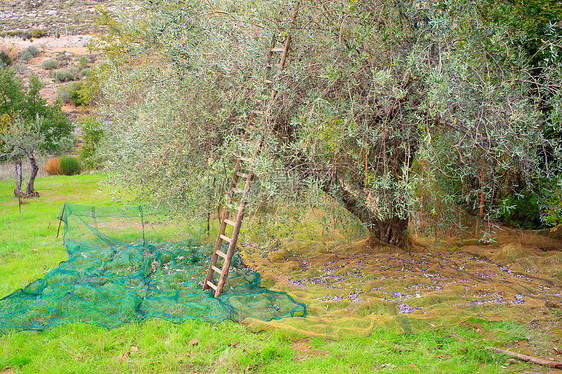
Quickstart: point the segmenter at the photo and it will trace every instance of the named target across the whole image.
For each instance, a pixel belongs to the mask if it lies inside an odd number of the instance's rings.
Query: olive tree
[[[241,153],[252,154],[252,147],[259,142],[262,151],[252,161],[258,184],[252,201],[301,201],[308,191],[321,191],[335,200],[362,222],[372,235],[388,243],[405,244],[405,234],[415,215],[430,217],[440,208],[463,202],[485,216],[495,213],[498,189],[529,182],[540,175],[546,156],[539,151],[548,143],[540,126],[541,114],[530,94],[525,53],[508,47],[509,30],[481,18],[480,5],[462,1],[454,5],[419,2],[317,0],[232,2],[231,1],[140,1],[141,12],[134,17],[123,14],[119,20],[104,15],[112,34],[100,41],[109,56],[103,67],[101,113],[108,118],[103,148],[113,184],[137,192],[146,199],[178,208],[204,212],[212,201],[217,201],[235,157]],[[289,62],[273,84],[276,99],[271,103],[271,84],[265,79],[272,39],[282,41],[288,33],[292,38]]]
[[[36,160],[37,153],[55,153],[69,150],[73,146],[71,137],[72,127],[70,122],[66,117],[59,104],[49,105],[45,99],[40,96],[39,91],[41,84],[38,78],[34,76],[30,78],[27,89],[17,77],[13,71],[3,67],[0,71],[0,159],[5,158],[15,163],[16,177],[16,186],[13,193],[17,197],[35,197],[40,196],[33,186],[39,169]],[[22,160],[26,156],[31,166],[31,174],[27,184],[25,194],[21,189],[23,179]]]
[[[16,186],[13,194],[17,197],[39,197],[39,193],[35,189],[34,185],[39,169],[36,159],[36,153],[45,139],[44,135],[41,132],[41,127],[44,119],[38,116],[35,122],[28,123],[20,118],[16,118],[12,124],[9,130],[0,135],[0,139],[8,151],[7,154],[15,161],[16,169]],[[31,166],[31,173],[27,183],[25,193],[21,189],[23,181],[22,163],[20,159],[27,157]]]

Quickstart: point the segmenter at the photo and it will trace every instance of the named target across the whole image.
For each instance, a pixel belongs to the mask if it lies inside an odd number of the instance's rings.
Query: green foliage
[[[513,2],[505,0],[499,1],[488,1],[488,6],[483,8],[490,18],[492,20],[509,27],[510,32],[516,37],[510,39],[516,46],[524,48],[530,58],[530,64],[535,67],[544,66],[545,60],[556,60],[562,63],[562,55],[555,49],[549,48],[549,42],[555,42],[557,38],[562,37],[562,3],[557,0],[529,0],[518,2]]]
[[[84,56],[82,56],[79,60],[79,69],[82,70],[86,69],[88,66],[88,58]]]
[[[91,69],[86,69],[80,72],[81,78],[83,74],[86,76],[86,80],[82,82],[82,84],[78,93],[80,102],[83,104],[81,105],[89,106],[93,105],[97,100],[100,95],[99,71],[93,68]]]
[[[32,31],[31,36],[33,38],[38,38],[45,37],[46,35],[44,31],[45,30],[40,29],[36,29]]]
[[[40,130],[40,133],[44,136],[44,140],[39,147],[44,153],[56,153],[65,151],[70,149],[72,145],[71,132],[72,134],[72,126],[59,104],[49,105],[45,99],[40,96],[39,91],[41,84],[38,78],[34,76],[30,77],[28,89],[24,89],[22,82],[16,77],[15,72],[8,69],[0,69],[0,133],[9,132],[12,125],[17,117],[26,123],[34,123],[38,117],[43,119]],[[3,144],[0,143],[0,154],[6,151]]]
[[[80,174],[82,170],[82,166],[80,162],[76,157],[69,156],[65,156],[60,158],[60,169],[63,174],[68,176]]]
[[[4,51],[0,51],[0,68],[2,68],[8,66],[12,64],[12,58]]]
[[[63,82],[72,81],[76,79],[76,75],[74,70],[70,68],[66,68],[54,72],[53,75],[53,79],[57,82]]]
[[[59,63],[56,59],[50,58],[48,58],[42,62],[42,67],[47,70],[53,70],[58,68],[59,67]]]
[[[107,139],[104,150],[116,189],[131,185],[141,195],[178,209],[193,208],[194,212],[205,212],[207,201],[216,201],[225,182],[224,169],[232,169],[232,159],[242,151],[252,155],[251,143],[242,135],[253,110],[267,108],[271,93],[265,83],[267,56],[272,37],[290,30],[293,40],[288,65],[275,83],[276,101],[268,119],[256,118],[258,125],[248,136],[263,137],[263,152],[250,163],[260,182],[251,198],[251,209],[276,199],[299,206],[303,190],[326,192],[360,217],[368,228],[385,240],[383,232],[368,225],[376,221],[401,220],[432,215],[435,209],[461,203],[488,217],[498,216],[498,201],[531,186],[531,181],[550,177],[552,170],[544,167],[559,159],[560,147],[544,134],[547,127],[561,128],[552,115],[545,116],[544,103],[560,109],[560,71],[552,64],[541,73],[549,94],[536,101],[528,52],[516,47],[518,38],[505,24],[485,15],[489,1],[418,4],[388,1],[351,2],[336,0],[301,2],[298,19],[291,30],[291,4],[280,1],[227,4],[217,1],[171,1],[164,7],[155,6],[149,1],[142,2],[142,17],[126,24],[103,14],[111,33],[101,38],[109,61],[101,68],[104,115],[114,120],[104,128]],[[427,165],[421,173],[411,169],[415,159]],[[557,52],[558,42],[551,38],[549,43]],[[423,203],[433,198],[431,209]]]
[[[541,213],[541,207],[538,195],[531,191],[525,190],[520,192],[508,194],[505,198],[500,201],[498,206],[499,218],[503,221],[516,227],[527,229],[537,229],[542,227],[544,223],[543,224]]]
[[[546,210],[546,220],[550,225],[554,226],[557,231],[562,227],[562,177],[559,177],[552,189],[550,194],[548,197],[548,202]]]
[[[41,132],[44,122],[44,118],[37,116],[35,121],[27,122],[18,113],[14,118],[10,124],[10,126],[7,130],[0,133],[0,143],[6,150],[11,150],[10,154],[12,157],[16,156],[23,159],[28,154],[35,154],[37,149],[41,150],[39,146],[45,142],[45,135]]]
[[[83,133],[82,137],[83,141],[82,148],[79,155],[79,158],[87,169],[101,169],[103,159],[102,159],[97,151],[104,136],[104,132],[102,128],[101,120],[91,116],[85,116],[80,119],[80,123]]]
[[[82,92],[84,88],[84,83],[82,82],[74,82],[69,85],[69,96],[68,98],[73,105],[77,106],[86,105],[86,101]]]
[[[66,85],[59,87],[57,90],[56,96],[57,100],[59,100],[63,102],[68,102],[69,98],[69,89],[67,85]]]
[[[80,70],[79,75],[80,80],[81,78],[88,77],[91,73],[91,69],[87,68]]]
[[[32,45],[30,45],[18,56],[19,60],[26,61],[28,61],[34,57],[35,57],[41,53],[41,52],[36,46]]]
[[[59,88],[57,91],[57,98],[58,98],[65,102],[70,102],[76,106],[89,105],[90,101],[88,88],[88,82],[71,82],[68,84]]]

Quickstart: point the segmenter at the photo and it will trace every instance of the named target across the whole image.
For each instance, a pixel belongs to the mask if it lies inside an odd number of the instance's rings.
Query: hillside
[[[116,8],[117,0],[83,0],[79,1],[67,0],[3,0],[0,4],[0,36],[38,37],[42,35],[53,36],[81,35],[101,31],[100,27],[96,26],[95,15],[95,6],[104,6],[111,10]]]

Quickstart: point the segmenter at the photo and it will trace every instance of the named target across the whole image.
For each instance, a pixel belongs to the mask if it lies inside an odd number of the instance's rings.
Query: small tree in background
[[[15,161],[16,167],[16,185],[14,192],[14,197],[39,197],[39,193],[35,189],[34,185],[39,169],[36,159],[37,153],[43,143],[45,138],[41,131],[44,119],[37,116],[35,121],[30,123],[25,121],[17,116],[7,131],[0,135],[0,139],[3,143],[9,157]],[[23,179],[23,175],[21,161],[22,157],[27,157],[31,166],[31,173],[27,183],[25,193],[21,189]]]
[[[23,84],[16,76],[14,72],[8,69],[0,69],[0,155],[15,162],[16,176],[16,187],[14,191],[15,196],[32,197],[39,196],[33,185],[38,171],[36,159],[37,154],[42,153],[49,154],[58,153],[70,150],[72,146],[72,125],[62,110],[60,104],[49,105],[39,94],[41,84],[38,78],[34,76],[30,78],[29,87],[24,89]],[[23,157],[27,157],[31,165],[32,172],[24,194],[21,189],[23,177],[21,161]]]

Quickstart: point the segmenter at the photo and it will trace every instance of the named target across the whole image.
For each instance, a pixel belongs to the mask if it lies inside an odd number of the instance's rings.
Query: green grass
[[[98,175],[81,175],[38,178],[35,187],[40,194],[40,198],[23,200],[20,214],[18,200],[13,197],[14,181],[6,180],[0,180],[0,279],[0,295],[5,295],[26,285],[55,267],[59,262],[67,259],[66,250],[62,245],[62,237],[56,238],[58,226],[57,216],[61,210],[65,201],[81,202],[85,204],[100,205],[112,205],[109,196],[98,193],[98,183],[102,177]]]
[[[515,345],[535,346],[541,342],[551,341],[553,337],[526,325],[508,322],[490,322],[482,320],[470,320],[463,324],[417,334],[401,334],[389,328],[378,328],[368,337],[334,340],[319,338],[294,338],[290,332],[279,329],[257,333],[250,332],[243,324],[228,322],[217,324],[195,321],[176,324],[160,319],[152,319],[139,323],[128,324],[110,331],[98,325],[75,324],[62,325],[43,332],[12,332],[0,337],[0,372],[27,373],[103,373],[120,372],[143,373],[241,373],[248,372],[271,373],[494,373],[548,370],[525,363],[506,364],[506,357],[486,350],[485,346],[511,347]],[[102,177],[97,175],[39,177],[36,186],[41,198],[26,200],[19,214],[17,199],[12,195],[13,181],[0,181],[0,296],[4,296],[42,276],[67,258],[65,249],[56,237],[58,223],[56,217],[65,201],[96,205],[112,205],[109,195],[98,192],[97,186]]]

